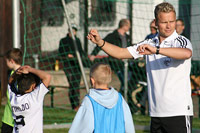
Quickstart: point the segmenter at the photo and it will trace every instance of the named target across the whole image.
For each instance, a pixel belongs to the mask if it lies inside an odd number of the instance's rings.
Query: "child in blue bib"
[[[135,133],[135,128],[134,128],[132,116],[128,105],[120,93],[119,93],[112,87],[108,87],[108,85],[111,81],[112,73],[111,69],[109,65],[104,63],[97,63],[91,67],[90,74],[90,79],[92,88],[90,89],[88,94],[85,96],[81,105],[72,123],[69,133],[126,133]]]

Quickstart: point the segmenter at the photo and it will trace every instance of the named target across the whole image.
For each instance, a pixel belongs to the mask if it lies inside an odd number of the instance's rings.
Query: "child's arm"
[[[133,121],[132,116],[130,109],[128,105],[124,99],[123,97],[123,103],[122,101],[124,114],[125,128],[125,132],[128,133],[135,133],[135,129]]]
[[[91,102],[89,98],[86,96],[83,100],[83,101],[78,111],[75,116],[71,126],[68,133],[93,133],[94,129],[94,120],[93,107]]]
[[[27,66],[23,66],[18,69],[17,72],[21,73],[28,74],[29,72],[34,74],[38,76],[42,81],[47,88],[49,84],[51,79],[51,75],[41,70],[37,69],[31,67],[26,65]]]

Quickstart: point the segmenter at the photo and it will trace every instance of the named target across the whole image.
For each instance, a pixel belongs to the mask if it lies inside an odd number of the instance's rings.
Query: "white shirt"
[[[42,133],[43,131],[43,102],[45,94],[49,91],[42,82],[41,84],[36,87],[32,92],[22,95],[17,95],[13,92],[11,91],[10,86],[11,85],[8,85],[8,89],[9,93],[11,106],[13,114],[13,118],[15,121],[15,123],[13,131],[15,133]]]
[[[158,54],[159,55],[154,54],[150,55],[146,55],[146,66],[148,86],[149,109],[151,117],[167,117],[172,116],[189,115],[193,115],[193,107],[191,95],[190,73],[191,65],[191,59],[179,60]],[[172,47],[183,48],[187,48],[192,50],[192,46],[189,40],[183,36],[179,35],[174,30],[174,33],[164,40],[162,42],[160,45],[161,48],[168,48]],[[154,46],[154,47],[159,45],[159,40],[157,35],[155,38],[146,40],[136,45],[127,48],[131,55],[135,58],[141,57],[136,50],[139,45],[144,44],[148,44]]]

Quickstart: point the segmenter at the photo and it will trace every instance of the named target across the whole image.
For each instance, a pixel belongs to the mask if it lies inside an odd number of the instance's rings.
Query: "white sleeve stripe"
[[[187,133],[191,133],[191,129],[190,120],[190,116],[185,116],[186,124]]]

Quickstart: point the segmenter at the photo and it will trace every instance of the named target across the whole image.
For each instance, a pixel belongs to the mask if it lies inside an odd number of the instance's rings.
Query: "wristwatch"
[[[156,46],[157,50],[156,48],[156,54],[159,54],[160,48],[160,46]]]

